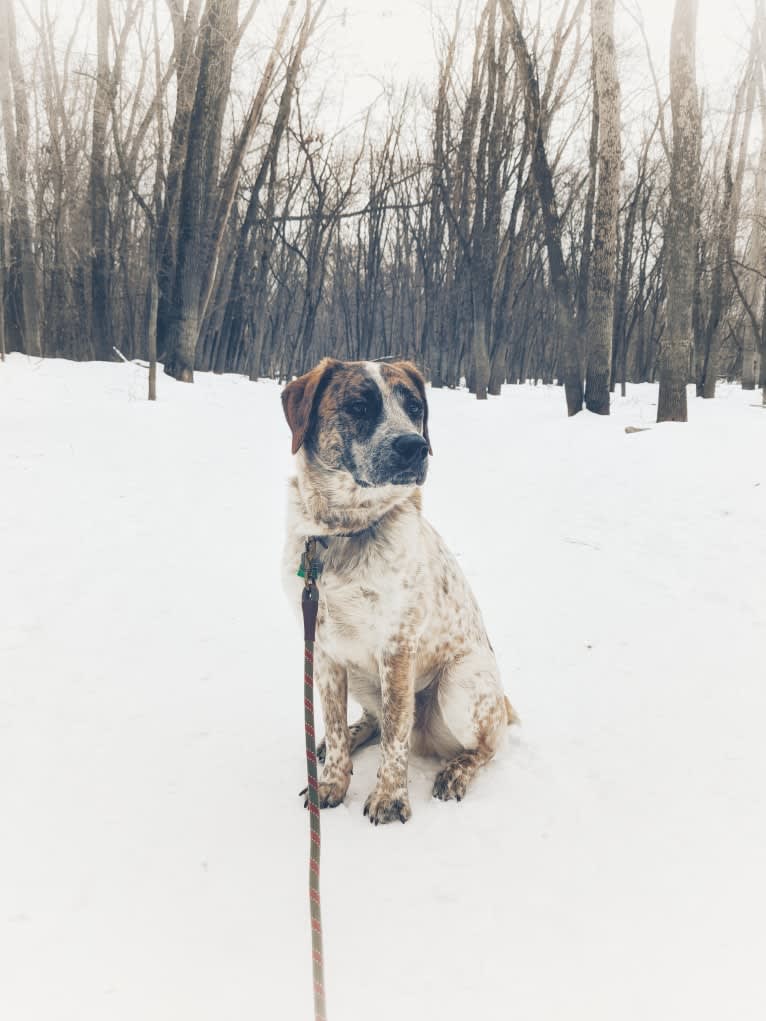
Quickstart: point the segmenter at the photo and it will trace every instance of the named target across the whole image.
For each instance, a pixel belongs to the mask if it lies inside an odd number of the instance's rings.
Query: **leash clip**
[[[304,587],[308,588],[316,584],[317,579],[321,571],[321,563],[317,555],[317,539],[312,537],[306,540],[304,552],[301,557],[300,565],[297,574],[304,579]]]
[[[302,607],[304,626],[304,641],[309,642],[314,642],[315,638],[318,607],[318,594],[317,577],[321,570],[321,565],[316,554],[317,538],[308,538],[305,544],[305,549],[301,559],[301,567],[298,574],[304,578],[304,586],[302,596]]]

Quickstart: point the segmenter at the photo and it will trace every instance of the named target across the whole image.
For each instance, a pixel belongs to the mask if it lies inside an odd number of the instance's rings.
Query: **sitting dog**
[[[477,602],[459,566],[440,537],[421,515],[421,487],[425,480],[430,447],[426,387],[420,372],[410,363],[343,362],[326,358],[313,370],[289,383],[282,392],[283,407],[291,432],[298,475],[290,481],[287,537],[284,558],[285,585],[289,598],[298,608],[302,581],[296,575],[307,537],[320,537],[321,568],[314,670],[325,722],[325,740],[317,750],[324,767],[318,787],[321,807],[335,807],[343,801],[350,783],[352,751],[380,736],[381,757],[376,786],[365,802],[364,812],[374,824],[409,819],[408,750],[447,760],[434,782],[434,797],[460,800],[477,770],[492,758],[507,724],[514,722],[513,710],[504,695],[495,658]],[[349,690],[364,711],[360,719],[349,727],[346,702]]]

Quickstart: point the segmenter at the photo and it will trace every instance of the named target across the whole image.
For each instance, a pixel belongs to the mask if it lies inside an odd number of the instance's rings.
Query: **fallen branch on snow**
[[[129,364],[133,364],[146,369],[150,369],[149,363],[144,362],[136,359],[131,360],[126,358],[120,350],[115,346],[113,346],[113,350],[120,358],[124,363]]]

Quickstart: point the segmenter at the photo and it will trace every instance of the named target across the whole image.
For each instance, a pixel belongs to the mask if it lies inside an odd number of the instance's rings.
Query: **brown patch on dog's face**
[[[415,413],[411,416],[416,423],[420,420],[422,424],[422,434],[428,445],[429,454],[433,454],[428,431],[428,405],[426,391],[425,380],[418,368],[411,362],[405,361],[381,364],[381,374],[386,381],[395,391],[397,387],[405,398],[409,397],[414,401],[413,408]],[[422,409],[420,415],[416,414],[418,403]]]
[[[369,449],[383,413],[383,398],[380,388],[367,371],[364,363],[342,363],[334,370],[331,382],[322,389],[306,445],[308,455],[317,457],[325,467],[347,470],[360,485],[366,485],[360,465],[364,458],[356,456],[360,450]]]
[[[335,367],[342,364],[336,360],[325,358],[309,372],[290,382],[283,390],[281,396],[284,413],[292,432],[292,453],[296,454],[305,441],[318,400],[322,383],[327,380]]]
[[[427,428],[427,403],[423,378],[413,364],[405,362],[381,365],[375,363],[326,360],[313,370],[287,386],[282,397],[286,415],[293,432],[293,453],[304,446],[307,455],[331,470],[346,470],[360,487],[388,485],[421,485],[426,475],[426,456],[430,449]]]

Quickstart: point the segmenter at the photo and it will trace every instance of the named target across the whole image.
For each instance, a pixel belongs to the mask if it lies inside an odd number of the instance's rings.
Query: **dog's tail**
[[[507,696],[504,696],[507,716],[507,723],[509,726],[521,723],[520,719],[511,704]]]

